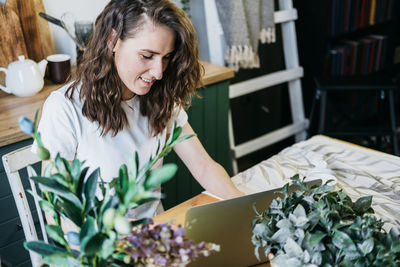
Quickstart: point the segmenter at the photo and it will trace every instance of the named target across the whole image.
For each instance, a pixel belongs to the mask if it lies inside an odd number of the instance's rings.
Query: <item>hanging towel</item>
[[[274,18],[274,1],[272,0],[261,0],[261,29],[259,35],[260,40],[262,44],[267,43],[275,43],[276,39],[275,27]]]
[[[237,71],[241,68],[258,68],[260,65],[258,54],[258,38],[263,43],[270,43],[275,42],[275,30],[273,14],[274,14],[274,0],[215,0],[220,21],[224,32],[225,40],[227,45],[225,59],[229,67]]]

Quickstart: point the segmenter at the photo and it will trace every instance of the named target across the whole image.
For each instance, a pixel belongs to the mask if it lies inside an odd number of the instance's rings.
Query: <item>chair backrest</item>
[[[31,241],[38,240],[38,237],[30,208],[27,199],[26,195],[19,173],[19,171],[29,166],[41,161],[37,156],[37,155],[31,152],[31,145],[30,145],[4,155],[3,154],[2,160],[16,205],[26,240],[27,241]],[[34,201],[38,215],[44,241],[47,242],[47,237],[44,226],[44,222],[37,198],[34,196]],[[29,251],[33,267],[39,266],[41,258],[39,254]],[[36,195],[36,187],[34,182],[30,180],[31,191]],[[28,176],[31,177],[31,173],[28,167]]]

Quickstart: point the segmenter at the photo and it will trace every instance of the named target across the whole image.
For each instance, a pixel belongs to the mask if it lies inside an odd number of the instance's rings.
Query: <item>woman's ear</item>
[[[111,52],[114,53],[116,48],[117,43],[118,43],[117,37],[117,33],[113,28],[107,38],[107,45]]]

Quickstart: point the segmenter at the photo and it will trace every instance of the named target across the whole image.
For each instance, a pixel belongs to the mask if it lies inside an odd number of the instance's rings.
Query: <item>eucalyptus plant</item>
[[[174,145],[193,136],[193,135],[180,136],[182,129],[174,124],[172,133],[162,148],[159,143],[156,154],[140,169],[139,158],[137,153],[129,158],[129,165],[124,164],[120,167],[118,175],[109,183],[104,182],[101,178],[99,167],[89,174],[85,162],[75,159],[70,163],[59,154],[45,168],[43,175],[39,175],[31,168],[33,174],[30,178],[39,185],[41,195],[34,195],[38,198],[41,209],[54,219],[55,224],[46,224],[46,232],[53,242],[35,241],[23,243],[26,249],[39,253],[42,257],[42,263],[54,266],[108,266],[112,265],[117,266],[122,257],[129,256],[128,252],[119,251],[115,250],[121,243],[124,236],[133,233],[131,228],[146,223],[150,220],[146,218],[131,222],[125,216],[128,210],[135,208],[144,203],[162,197],[161,193],[152,190],[173,177],[178,167],[174,164],[165,164],[159,169],[151,169],[156,162],[170,152]],[[20,117],[20,128],[26,133],[32,135],[38,147],[38,156],[43,160],[49,160],[50,154],[41,141],[40,134],[37,130],[38,111],[33,124],[27,117]],[[61,225],[61,221],[71,221],[76,229],[64,234]]]
[[[309,188],[297,175],[291,178],[293,182],[299,189],[293,192],[289,192],[289,184],[285,185],[280,192],[280,196],[275,199],[266,210],[260,213],[254,208],[257,214],[252,223],[252,241],[255,246],[255,254],[259,259],[259,249],[262,249],[265,255],[274,254],[272,262],[278,266],[400,266],[400,238],[398,230],[393,228],[388,232],[383,229],[384,222],[373,215],[373,210],[371,206],[372,196],[363,197],[353,202],[350,197],[341,191],[333,191],[333,187],[326,184]]]

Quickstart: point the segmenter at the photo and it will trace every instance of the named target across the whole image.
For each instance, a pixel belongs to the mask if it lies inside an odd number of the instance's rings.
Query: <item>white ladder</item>
[[[229,98],[231,99],[258,91],[266,88],[285,83],[288,83],[292,119],[293,123],[268,133],[256,138],[237,145],[235,145],[231,111],[229,109],[229,135],[233,173],[235,176],[238,172],[237,159],[294,135],[297,142],[305,139],[309,121],[305,118],[303,104],[300,78],[303,77],[303,69],[299,64],[295,26],[294,20],[297,20],[297,10],[293,8],[292,0],[279,0],[279,11],[274,12],[274,20],[275,24],[281,24],[285,63],[286,69],[233,84],[229,88]]]

